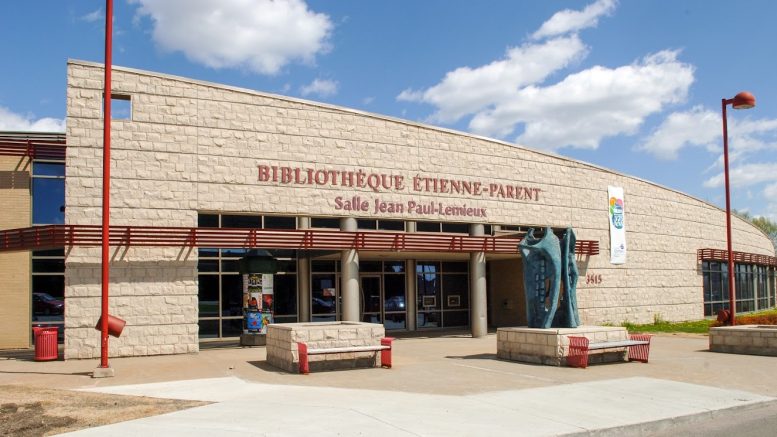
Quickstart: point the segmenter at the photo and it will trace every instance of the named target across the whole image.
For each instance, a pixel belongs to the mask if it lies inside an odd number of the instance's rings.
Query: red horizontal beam
[[[733,256],[735,262],[773,266],[777,266],[777,258],[772,256],[734,251]],[[697,259],[699,262],[704,261],[717,261],[728,262],[728,250],[706,248],[697,250]]]
[[[113,246],[174,247],[301,249],[337,250],[352,249],[367,251],[478,252],[517,254],[520,238],[498,238],[491,236],[467,236],[436,233],[404,233],[371,231],[349,232],[333,230],[307,229],[210,228],[160,227],[138,226],[111,226],[109,244]],[[66,246],[99,246],[102,240],[101,225],[50,225],[0,231],[0,252],[49,249]],[[576,244],[576,254],[597,255],[599,251],[598,241],[578,240]]]
[[[66,156],[66,142],[63,135],[62,139],[26,139],[11,138],[0,135],[0,155],[5,156],[25,156],[34,159],[43,159],[64,160]]]

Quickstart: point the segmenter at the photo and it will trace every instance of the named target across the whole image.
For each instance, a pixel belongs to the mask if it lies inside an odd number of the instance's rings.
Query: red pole
[[[736,310],[735,303],[734,259],[733,258],[731,228],[731,217],[730,196],[729,173],[728,145],[727,124],[727,106],[731,101],[724,98],[722,102],[723,143],[724,149],[724,165],[725,187],[726,213],[727,249],[728,253],[728,276],[729,298],[729,325],[734,326]]]
[[[104,145],[103,149],[102,226],[102,242],[101,247],[102,251],[101,310],[101,359],[100,368],[108,368],[108,319],[109,307],[108,303],[110,270],[109,249],[110,198],[110,144],[111,122],[111,81],[112,59],[112,32],[113,0],[106,0],[105,45],[104,88],[104,132],[103,139]]]

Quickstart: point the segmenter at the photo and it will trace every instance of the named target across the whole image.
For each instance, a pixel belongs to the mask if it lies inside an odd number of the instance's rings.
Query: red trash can
[[[57,327],[33,327],[35,350],[34,361],[43,361],[58,360],[58,345],[57,341],[58,329]]]

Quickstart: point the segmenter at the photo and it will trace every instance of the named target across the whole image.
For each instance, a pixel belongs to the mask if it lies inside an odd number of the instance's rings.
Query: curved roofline
[[[722,208],[707,201],[678,190],[644,179],[594,164],[565,156],[552,152],[536,149],[505,141],[438,126],[422,123],[331,104],[265,92],[239,87],[163,73],[127,67],[113,65],[112,69],[136,74],[163,78],[215,88],[228,90],[318,107],[351,113],[357,115],[393,122],[423,129],[434,130],[485,141],[513,148],[519,148],[531,152],[567,161],[635,180],[688,197],[719,210],[725,212]],[[72,59],[68,59],[67,64],[80,65],[92,67],[105,68],[103,63]],[[762,230],[748,221],[738,216],[736,217],[758,230],[768,238]]]

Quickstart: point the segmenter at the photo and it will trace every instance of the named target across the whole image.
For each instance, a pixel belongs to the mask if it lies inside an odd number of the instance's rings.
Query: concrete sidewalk
[[[158,396],[215,400],[219,404],[110,426],[111,432],[126,436],[148,431],[149,427],[185,429],[187,434],[197,435],[188,422],[210,434],[244,433],[266,435],[338,432],[347,435],[397,433],[402,429],[409,435],[465,434],[474,433],[552,435],[562,433],[587,432],[621,426],[639,429],[638,422],[658,427],[772,402],[777,395],[776,358],[707,352],[707,336],[656,336],[652,341],[650,363],[622,363],[591,366],[585,369],[531,365],[497,360],[495,334],[475,340],[464,334],[446,334],[434,337],[404,337],[395,342],[394,369],[366,369],[313,373],[307,376],[285,373],[264,363],[264,348],[231,348],[202,350],[198,355],[188,355],[111,359],[117,377],[96,380],[89,377],[98,360],[38,363],[17,359],[0,359],[0,384],[16,383],[59,388],[83,388]]]
[[[74,436],[122,435],[142,435],[157,431],[169,436],[249,435],[286,436],[320,435],[469,436],[546,436],[593,432],[615,428],[626,434],[632,426],[653,422],[655,429],[692,417],[701,420],[722,409],[744,408],[775,399],[744,392],[649,378],[630,378],[558,385],[531,389],[498,391],[462,396],[424,394],[389,391],[310,387],[253,383],[231,377],[224,378],[99,388],[98,392],[217,402],[203,407],[70,433]]]

